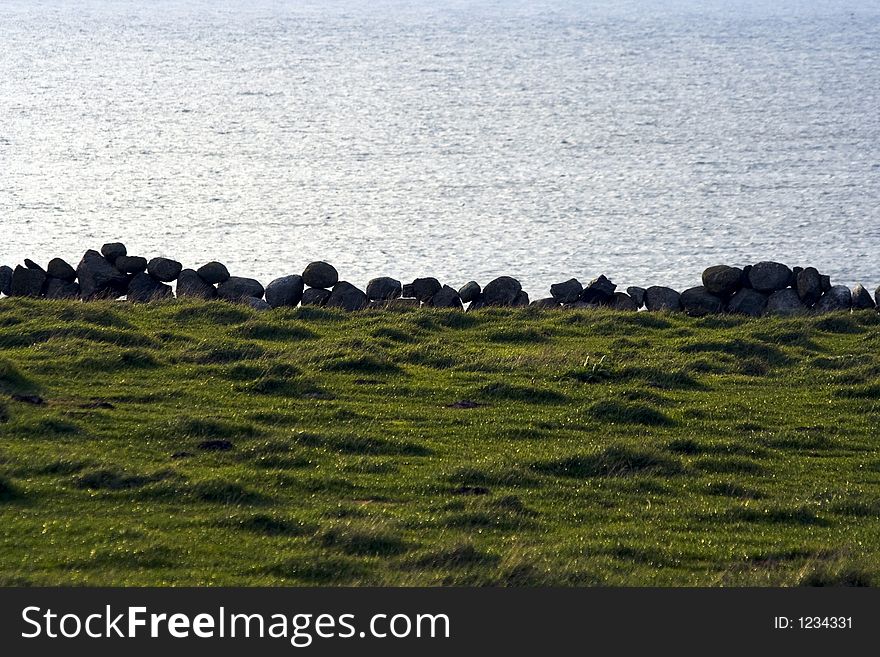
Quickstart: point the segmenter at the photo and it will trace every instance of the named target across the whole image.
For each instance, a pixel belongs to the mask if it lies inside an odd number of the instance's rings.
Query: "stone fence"
[[[585,285],[574,278],[550,286],[550,296],[532,302],[515,278],[499,276],[482,287],[473,280],[457,290],[431,277],[419,278],[405,285],[390,276],[371,279],[364,290],[340,279],[336,268],[325,262],[312,262],[302,273],[280,277],[264,287],[258,280],[230,275],[226,265],[211,261],[196,270],[183,268],[182,263],[163,257],[150,259],[129,255],[122,243],[108,243],[100,251],[88,250],[76,268],[58,257],[50,261],[45,268],[28,259],[14,269],[0,266],[0,291],[3,295],[55,299],[120,299],[143,303],[176,296],[245,303],[259,310],[304,305],[334,307],[352,311],[368,308],[410,307],[424,306],[473,310],[485,307],[534,306],[540,308],[588,308],[605,307],[625,311],[682,311],[694,316],[726,312],[755,316],[872,309],[880,307],[880,287],[873,296],[860,284],[852,288],[831,284],[830,278],[811,267],[802,268],[766,261],[740,268],[724,265],[711,266],[702,273],[702,285],[679,292],[666,286],[630,287],[625,292],[617,291],[617,286],[602,274]]]

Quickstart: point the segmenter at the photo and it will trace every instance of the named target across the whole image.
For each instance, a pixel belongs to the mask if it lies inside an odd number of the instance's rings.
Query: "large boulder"
[[[832,287],[830,277],[829,275],[820,275],[821,284],[822,292],[824,293],[829,291]]]
[[[636,304],[630,295],[620,292],[615,292],[611,301],[610,306],[612,309],[620,311],[637,311],[639,307]]]
[[[769,295],[765,310],[766,315],[773,315],[788,316],[802,314],[806,312],[807,308],[801,300],[796,290],[789,288],[776,291]]]
[[[821,276],[817,270],[813,267],[807,267],[798,273],[796,278],[795,285],[799,298],[806,306],[812,306],[817,302],[823,293]]]
[[[11,293],[11,286],[13,274],[13,270],[8,266],[0,266],[0,293],[9,296]]]
[[[754,264],[748,274],[749,281],[752,289],[761,292],[768,293],[786,288],[792,284],[792,272],[790,268],[781,263],[769,261],[764,261]]]
[[[114,264],[117,269],[124,273],[133,275],[144,272],[147,268],[148,262],[146,258],[138,256],[126,256],[121,256],[115,260]]]
[[[40,297],[42,292],[46,280],[46,273],[42,270],[18,266],[17,265],[12,275],[10,296]]]
[[[583,285],[574,277],[569,280],[551,285],[550,290],[551,296],[559,303],[573,303],[578,300],[583,290]]]
[[[263,297],[265,290],[261,283],[254,279],[242,277],[231,277],[218,286],[218,296],[223,299],[233,301],[239,301],[243,299],[251,297],[259,299]]]
[[[147,303],[158,299],[169,298],[173,296],[173,292],[171,287],[157,280],[147,273],[142,272],[134,276],[129,283],[127,291],[127,301],[135,303]]]
[[[670,288],[661,286],[651,286],[646,290],[645,299],[645,304],[648,311],[677,311],[681,309],[681,303],[680,294],[676,291]]]
[[[354,311],[364,309],[368,302],[367,295],[355,286],[345,281],[339,281],[334,287],[325,304],[328,307],[336,307],[341,308],[347,311]]]
[[[482,293],[469,303],[467,310],[467,312],[475,311],[487,307],[487,305],[484,300]]]
[[[870,294],[861,284],[857,284],[852,290],[852,308],[857,310],[872,309],[875,307],[875,303]]]
[[[110,243],[104,244],[101,248],[101,254],[106,258],[109,263],[113,264],[120,257],[127,256],[127,249],[124,244],[116,242],[118,243]]]
[[[88,250],[84,255],[77,268],[77,278],[80,285],[81,298],[88,299],[99,297],[115,298],[125,293],[128,282],[128,278],[114,266],[109,263],[106,258],[96,251]]]
[[[365,291],[367,296],[370,301],[384,301],[400,297],[402,288],[401,282],[390,277],[378,277],[369,281]]]
[[[722,312],[724,308],[724,301],[718,296],[709,292],[705,286],[697,286],[686,290],[681,293],[680,298],[681,304],[686,313],[691,316],[698,317]]]
[[[742,286],[743,272],[741,268],[724,265],[716,265],[706,268],[702,275],[703,286],[708,293],[717,297],[727,298],[733,295]]]
[[[324,306],[331,294],[331,291],[323,288],[308,288],[304,290],[301,302],[303,306]]]
[[[414,287],[412,283],[402,284],[401,297],[407,299],[415,299],[415,291]]]
[[[610,303],[617,286],[603,275],[601,275],[597,278],[592,280],[583,290],[578,299],[581,303],[592,304],[606,305]]]
[[[515,307],[519,307],[528,306],[530,302],[529,295],[522,289],[514,300],[511,305]]]
[[[212,284],[219,284],[225,282],[230,278],[230,274],[226,266],[219,262],[213,261],[200,267],[196,270],[197,274],[207,283]]]
[[[754,317],[758,317],[762,315],[767,305],[768,300],[767,296],[751,288],[742,288],[732,296],[727,305],[728,312],[738,314],[742,314]]]
[[[643,288],[636,286],[631,286],[627,288],[626,292],[632,299],[638,308],[640,308],[644,305],[646,290]]]
[[[876,307],[880,310],[880,286],[878,286],[878,287],[875,291],[874,298]],[[0,272],[1,275],[3,273],[1,272]]]
[[[508,306],[512,305],[519,295],[522,290],[520,282],[512,277],[506,276],[501,276],[488,283],[483,290],[482,295],[482,300],[485,305],[492,306]]]
[[[252,297],[245,297],[240,300],[240,302],[251,307],[252,309],[260,311],[267,311],[272,309],[272,306],[266,301],[260,298]]]
[[[216,299],[218,295],[215,287],[207,282],[195,271],[191,269],[185,269],[180,272],[177,279],[176,288],[177,297],[182,298],[199,298],[207,300],[212,300]]]
[[[302,298],[304,290],[304,285],[302,277],[294,274],[273,280],[266,288],[265,293],[265,298],[269,305],[274,308],[283,307],[293,307],[297,306]]]
[[[46,270],[38,264],[29,258],[24,258],[24,266],[28,269],[39,271],[45,274]]]
[[[412,296],[422,302],[429,302],[431,298],[441,290],[442,286],[436,278],[429,277],[418,278],[413,281],[411,285],[411,292]]]
[[[476,281],[470,281],[459,289],[459,296],[462,302],[469,303],[478,297],[481,293],[481,287]]]
[[[559,309],[561,306],[559,301],[552,297],[535,300],[536,301],[531,302],[530,306],[543,309]]]
[[[80,294],[80,288],[78,283],[60,279],[61,278],[49,277],[44,286],[44,290],[46,298],[51,299],[77,299]]]
[[[462,310],[463,306],[458,292],[453,288],[445,284],[430,300],[429,305],[438,308],[449,308]]]
[[[831,287],[819,300],[814,306],[814,310],[819,313],[849,310],[852,306],[852,294],[850,289],[843,285],[837,285]]]
[[[323,261],[317,261],[309,264],[305,269],[302,276],[305,285],[314,288],[323,288],[327,289],[336,285],[339,281],[338,273],[335,267]]]
[[[149,261],[147,268],[147,272],[157,280],[163,282],[170,282],[175,281],[183,268],[181,263],[164,257],[157,257]]]
[[[73,282],[76,278],[76,270],[67,262],[60,258],[53,258],[48,264],[46,272],[51,277],[67,282]]]

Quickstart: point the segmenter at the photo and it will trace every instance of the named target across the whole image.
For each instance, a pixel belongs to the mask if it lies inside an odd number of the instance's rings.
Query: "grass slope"
[[[489,310],[468,314],[430,310],[350,314],[315,308],[262,313],[223,303],[169,302],[140,307],[4,299],[0,310],[0,585],[86,584],[91,585],[345,584],[442,585],[732,585],[867,584],[880,582],[880,383],[880,319],[875,313],[761,320],[724,316],[694,319],[678,315],[584,311]],[[20,395],[39,395],[45,404],[22,402]]]

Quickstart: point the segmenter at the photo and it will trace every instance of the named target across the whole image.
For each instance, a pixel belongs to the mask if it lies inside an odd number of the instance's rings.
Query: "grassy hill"
[[[318,584],[467,585],[732,585],[867,584],[880,582],[880,319],[875,312],[782,319],[579,311],[489,310],[472,313],[420,310],[348,314],[315,308],[262,313],[223,303],[170,302],[146,305],[5,300],[0,307],[0,585],[122,585]]]

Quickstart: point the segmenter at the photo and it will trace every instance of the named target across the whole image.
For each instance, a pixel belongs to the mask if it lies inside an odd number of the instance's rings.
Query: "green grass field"
[[[517,309],[468,313],[427,310],[347,313],[311,308],[263,313],[225,303],[91,304],[6,299],[0,310],[0,585],[724,585],[877,584],[880,574],[880,318],[875,312],[782,319]]]

